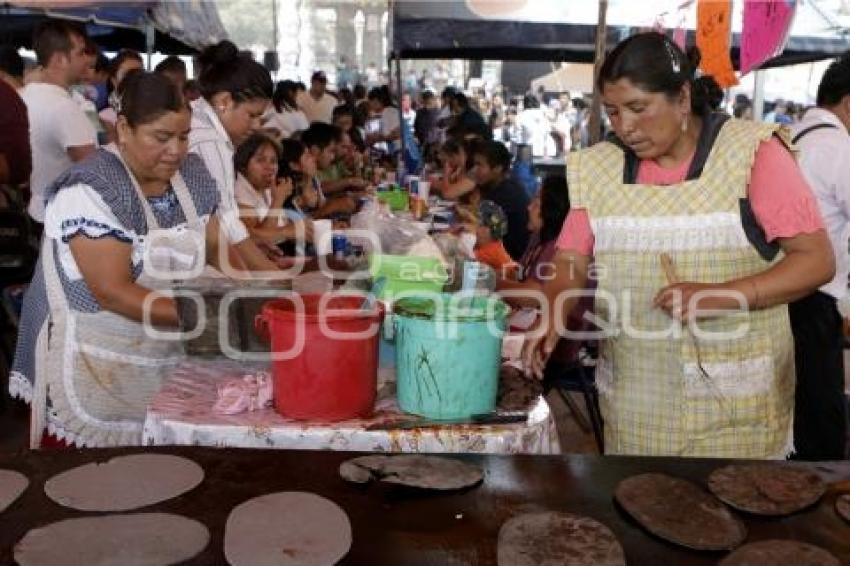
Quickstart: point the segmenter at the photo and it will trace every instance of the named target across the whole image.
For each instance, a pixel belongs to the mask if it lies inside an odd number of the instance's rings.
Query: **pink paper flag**
[[[740,58],[740,70],[743,75],[756,68],[768,60],[781,54],[787,41],[796,10],[796,0],[745,0],[744,8]]]
[[[682,27],[678,27],[678,28],[674,30],[673,37],[673,42],[677,45],[684,51],[686,50],[686,32]]]

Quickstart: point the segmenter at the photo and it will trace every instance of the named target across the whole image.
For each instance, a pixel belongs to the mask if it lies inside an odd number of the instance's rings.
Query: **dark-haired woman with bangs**
[[[57,439],[79,446],[139,445],[146,408],[160,386],[162,377],[182,359],[182,344],[151,333],[157,329],[176,330],[179,321],[174,298],[157,291],[169,289],[174,280],[197,276],[208,262],[217,262],[218,220],[214,213],[220,201],[216,184],[199,157],[188,153],[190,113],[184,99],[167,77],[140,71],[124,79],[116,131],[118,140],[67,171],[48,189],[44,236],[41,257],[32,283],[27,291],[11,381],[11,393],[32,402],[32,446],[38,447],[45,425]]]
[[[545,338],[531,338],[524,349],[527,371],[541,377],[548,357],[559,339],[557,319],[563,320],[576,303],[576,292],[586,288],[591,273],[597,274],[596,317],[605,323],[596,375],[603,417],[606,453],[620,454],[769,459],[785,458],[793,450],[794,352],[786,303],[809,294],[834,275],[834,259],[815,200],[790,151],[787,131],[779,125],[740,121],[710,111],[703,82],[696,75],[698,51],[688,56],[664,34],[644,33],[627,38],[607,56],[597,81],[615,135],[611,140],[571,154],[566,162],[571,208],[556,246],[555,277],[545,288],[550,305],[559,305],[559,312],[544,321]]]
[[[232,42],[223,41],[204,50],[199,57],[201,72],[198,80],[202,98],[192,103],[192,123],[189,141],[190,151],[199,155],[216,181],[220,196],[219,216],[224,238],[236,254],[228,254],[234,265],[226,266],[225,273],[234,275],[233,269],[275,273],[277,268],[258,247],[250,237],[249,231],[241,219],[235,196],[236,173],[233,160],[236,147],[261,127],[261,119],[272,98],[273,84],[269,72],[248,54],[240,52]]]
[[[298,108],[296,96],[298,91],[296,82],[289,80],[279,81],[275,88],[271,104],[263,118],[263,127],[273,131],[277,140],[287,139],[297,132],[306,130],[310,124],[305,114]]]
[[[541,188],[528,205],[528,229],[531,235],[525,251],[518,262],[518,269],[497,276],[497,291],[507,291],[503,299],[511,306],[520,309],[528,308],[535,309],[540,308],[539,299],[546,283],[554,274],[554,261],[557,240],[570,208],[570,201],[565,177],[561,175],[550,175],[544,178]],[[547,375],[556,376],[566,365],[574,362],[584,341],[580,340],[561,339],[547,367]],[[585,332],[589,325],[583,314],[592,311],[593,299],[589,291],[571,311],[567,323],[567,328],[574,332]]]
[[[497,284],[497,290],[525,290],[542,291],[544,283],[551,274],[551,263],[555,253],[555,244],[570,207],[566,181],[563,176],[552,175],[545,178],[540,190],[528,205],[528,229],[531,236],[525,251],[518,263],[519,268],[512,277],[500,277]],[[512,296],[505,299],[510,305],[521,307],[527,306],[538,307],[535,301],[522,297]]]

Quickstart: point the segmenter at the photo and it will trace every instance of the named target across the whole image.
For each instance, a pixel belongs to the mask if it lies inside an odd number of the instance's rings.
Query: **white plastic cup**
[[[314,245],[317,255],[322,256],[328,255],[332,253],[332,221],[328,219],[322,220],[314,220],[313,225]]]
[[[427,202],[429,198],[430,190],[430,182],[426,181],[420,180],[418,184],[418,198],[422,199],[422,200]]]
[[[407,187],[411,195],[418,195],[418,188],[420,181],[420,176],[408,176],[406,180]]]

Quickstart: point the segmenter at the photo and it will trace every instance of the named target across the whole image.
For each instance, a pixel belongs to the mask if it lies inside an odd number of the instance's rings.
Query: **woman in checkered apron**
[[[570,155],[566,167],[572,206],[558,242],[555,261],[557,276],[546,289],[551,305],[563,291],[584,289],[590,276],[597,282],[595,309],[603,333],[596,376],[604,422],[606,453],[741,458],[783,458],[793,450],[794,357],[786,303],[807,294],[831,278],[834,271],[832,253],[817,206],[793,159],[785,130],[776,125],[740,121],[709,111],[705,102],[703,80],[695,77],[696,64],[668,39],[659,33],[643,33],[627,39],[610,54],[601,69],[599,84],[614,133],[610,140]],[[567,298],[562,311],[545,318],[543,337],[529,340],[524,353],[529,372],[540,376],[558,336],[558,316],[566,317],[576,300]]]
[[[146,407],[159,388],[163,375],[183,357],[178,332],[169,338],[148,331],[174,329],[178,322],[174,299],[156,294],[156,289],[167,289],[174,279],[196,276],[209,258],[216,259],[218,224],[214,214],[218,200],[217,186],[197,156],[187,156],[190,113],[182,95],[166,77],[141,72],[126,79],[117,126],[118,142],[65,172],[49,190],[42,253],[35,276],[27,292],[10,386],[12,394],[32,403],[31,446],[39,446],[44,428],[61,440],[81,446],[114,446],[139,444]]]

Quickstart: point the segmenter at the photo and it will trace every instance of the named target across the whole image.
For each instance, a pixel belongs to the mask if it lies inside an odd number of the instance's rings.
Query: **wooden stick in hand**
[[[671,256],[667,253],[662,253],[660,256],[660,261],[669,285],[676,284],[680,282]]]

